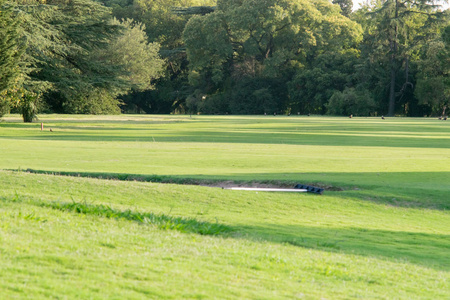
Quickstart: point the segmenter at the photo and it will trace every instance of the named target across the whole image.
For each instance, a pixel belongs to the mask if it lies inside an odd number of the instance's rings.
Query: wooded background
[[[321,114],[371,116],[389,115],[416,116],[445,115],[450,97],[450,35],[449,10],[443,8],[447,1],[405,0],[374,0],[353,12],[351,0],[107,0],[101,2],[90,0],[0,0],[0,116],[11,111],[21,113],[26,121],[32,121],[38,112],[47,113],[113,114],[122,113],[285,114]]]

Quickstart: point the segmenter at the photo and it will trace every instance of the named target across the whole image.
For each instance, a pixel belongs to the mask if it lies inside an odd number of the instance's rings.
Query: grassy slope
[[[115,298],[165,297],[170,298],[284,298],[359,298],[448,298],[450,259],[448,200],[450,176],[450,131],[447,123],[424,119],[390,120],[385,123],[375,119],[218,117],[184,118],[125,116],[106,118],[79,117],[69,120],[49,116],[47,122],[54,132],[40,132],[36,124],[0,123],[1,169],[29,168],[54,171],[102,172],[167,175],[177,177],[230,179],[235,180],[280,180],[330,184],[346,187],[343,192],[327,192],[324,196],[238,192],[205,187],[110,181],[7,172],[0,172],[0,254],[1,258],[0,293],[13,296],[33,295],[33,298],[66,295],[74,297]],[[224,224],[234,228],[232,233],[216,237],[161,230],[123,219],[117,220],[56,210],[41,205],[50,201],[85,201],[94,205],[107,204],[116,209],[168,214]]]

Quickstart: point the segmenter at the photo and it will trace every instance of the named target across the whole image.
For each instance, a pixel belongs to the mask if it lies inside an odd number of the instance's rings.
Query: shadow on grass
[[[106,205],[96,205],[80,202],[64,203],[33,200],[23,200],[17,195],[12,199],[0,198],[0,200],[12,202],[20,202],[24,201],[30,204],[71,213],[82,214],[102,218],[122,219],[156,227],[163,230],[176,230],[182,232],[216,236],[237,239],[244,239],[256,242],[267,242],[329,252],[379,258],[395,262],[404,262],[438,270],[450,271],[450,257],[447,252],[450,247],[450,235],[369,229],[365,228],[331,228],[296,225],[267,224],[230,226],[217,223],[205,222],[190,218],[182,218],[143,212],[138,212],[130,210],[118,210]]]
[[[387,131],[370,132],[363,129],[356,131],[353,127],[348,129],[336,128],[317,129],[317,127],[303,127],[298,130],[294,128],[285,128],[268,131],[266,127],[260,130],[254,129],[245,129],[230,131],[217,130],[213,131],[205,130],[197,130],[189,131],[185,129],[180,130],[155,128],[150,126],[148,128],[91,126],[87,127],[67,126],[59,124],[55,126],[49,126],[53,128],[53,132],[48,132],[47,126],[43,135],[37,128],[35,134],[28,133],[18,136],[12,135],[7,137],[8,139],[31,140],[83,141],[128,142],[184,142],[207,143],[228,143],[273,144],[328,146],[338,146],[403,147],[426,148],[450,148],[450,139],[448,135],[448,128],[443,128],[447,131],[435,131],[431,133],[416,131],[412,128],[397,128],[406,132],[399,133]],[[38,124],[28,125],[8,125],[1,127],[14,127],[23,128],[36,127]],[[70,134],[69,130],[75,130]]]
[[[201,222],[191,218],[183,218],[173,217],[161,214],[143,213],[129,210],[121,211],[105,205],[96,205],[76,202],[68,203],[53,202],[40,204],[43,206],[58,210],[102,217],[135,221],[145,225],[152,225],[164,230],[176,230],[181,232],[205,235],[222,236],[239,239],[243,237],[255,241],[265,241],[330,252],[354,254],[358,255],[381,258],[414,264],[439,270],[450,271],[450,257],[447,252],[450,247],[450,235],[418,233],[367,229],[363,228],[327,228],[292,225],[265,224],[258,226],[228,226],[217,223]]]
[[[223,183],[241,185],[256,183],[277,186],[281,188],[292,187],[299,183],[316,186],[325,189],[325,193],[340,191],[332,195],[345,199],[358,199],[384,205],[408,208],[418,208],[438,210],[450,210],[450,184],[450,172],[383,172],[347,173],[280,173],[258,174],[255,180],[255,174],[239,174],[239,176],[217,176],[212,177],[203,175],[155,175],[97,172],[71,172],[38,170],[28,169],[23,171],[31,173],[61,176],[81,177],[112,180],[194,185],[219,186]],[[288,178],[283,180],[278,180],[274,178]]]
[[[80,172],[58,171],[35,170],[33,169],[19,170],[15,169],[10,171],[15,171],[13,172],[21,171],[34,174],[39,174],[61,176],[91,178],[109,180],[132,181],[144,182],[161,183],[179,184],[192,185],[208,185],[216,183],[221,180],[210,180],[192,177],[176,176],[153,175],[139,174],[116,173],[106,172]]]
[[[386,258],[390,260],[403,261],[430,268],[447,271],[450,270],[450,258],[449,254],[450,244],[450,235],[420,233],[377,230],[361,228],[328,228],[291,225],[264,224],[259,226],[242,226],[238,231],[246,233],[246,238],[291,245],[304,248],[316,249],[331,252],[345,253],[380,258]]]
[[[40,119],[36,120],[31,123],[26,123],[19,121],[22,118],[17,118],[17,121],[0,121],[0,128],[3,127],[17,128],[26,127],[35,127],[40,126],[41,123],[44,123],[45,127],[52,126],[57,126],[67,128],[64,124],[80,124],[75,128],[80,129],[84,129],[83,124],[109,124],[117,126],[138,125],[146,125],[165,124],[186,123],[187,121],[191,121],[194,119],[189,119],[189,116],[184,118],[167,120],[145,119],[147,120],[129,120],[125,119],[121,120],[95,119],[90,119],[89,117],[94,117],[91,115],[85,115],[89,118],[81,119],[65,119],[61,118],[47,119]],[[92,129],[97,129],[102,127],[92,127]],[[197,124],[199,120],[195,120]],[[209,122],[205,120],[201,122]]]
[[[40,129],[40,123],[16,123],[4,122],[0,122],[0,128],[34,128],[38,130]]]

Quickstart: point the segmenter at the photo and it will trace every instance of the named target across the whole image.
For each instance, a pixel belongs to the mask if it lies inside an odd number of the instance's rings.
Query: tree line
[[[108,0],[102,2],[91,0],[0,0],[0,116],[11,111],[21,113],[28,123],[40,112],[94,114],[133,113],[275,114],[388,115],[420,116],[445,114],[450,101],[450,12],[440,6],[446,1],[408,0],[372,0],[356,11],[352,11],[352,0]]]

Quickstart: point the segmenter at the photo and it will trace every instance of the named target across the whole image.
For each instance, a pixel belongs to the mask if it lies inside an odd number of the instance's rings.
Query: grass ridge
[[[62,211],[74,212],[79,214],[92,215],[102,217],[135,221],[147,225],[153,225],[160,229],[167,230],[175,230],[187,233],[195,233],[203,235],[219,235],[233,231],[231,227],[218,223],[219,222],[213,223],[201,221],[191,218],[185,218],[169,216],[164,214],[144,213],[128,210],[123,211],[112,208],[110,206],[101,204],[97,205],[89,204],[85,202],[79,202],[73,201],[72,203],[58,202],[44,203],[43,206]]]
[[[181,178],[172,176],[136,174],[100,172],[82,172],[60,171],[52,171],[29,169],[9,169],[4,171],[23,172],[34,174],[61,176],[73,177],[90,178],[107,180],[130,181],[145,182],[171,184],[190,185],[198,185],[219,187],[223,184],[229,184],[231,183],[240,186],[251,186],[254,184],[271,185],[284,188],[292,188],[300,182],[294,181],[270,180],[254,180],[250,181],[236,180],[210,179],[202,179],[185,177]],[[330,191],[344,191],[344,188],[316,182],[310,182],[306,183],[302,182],[302,184],[311,185]]]
[[[119,210],[103,204],[96,205],[83,202],[72,201],[71,203],[67,202],[46,202],[39,200],[27,199],[27,203],[34,205],[62,211],[108,218],[113,219],[123,219],[133,221],[146,225],[151,225],[163,230],[176,230],[185,233],[194,233],[202,235],[210,235],[215,236],[233,232],[234,230],[232,227],[222,224],[216,221],[215,223],[197,220],[193,218],[189,218],[175,217],[164,214],[158,214],[147,212],[138,212],[130,210]],[[16,193],[12,199],[1,197],[0,200],[11,202],[23,202],[20,196]],[[24,216],[25,218],[29,217],[35,219],[33,213],[29,216]]]

